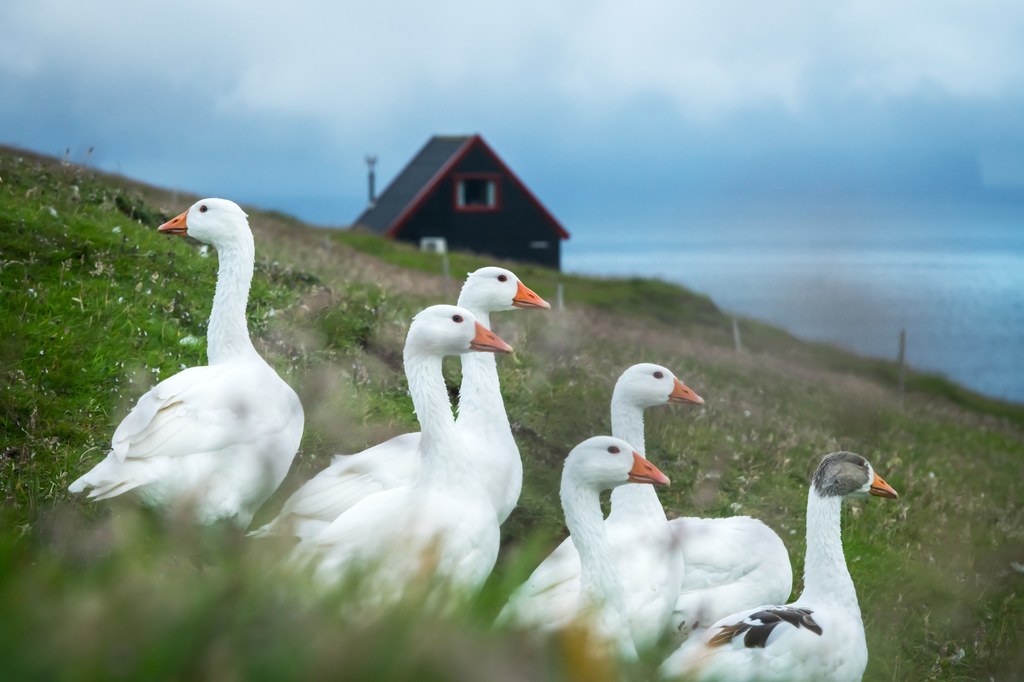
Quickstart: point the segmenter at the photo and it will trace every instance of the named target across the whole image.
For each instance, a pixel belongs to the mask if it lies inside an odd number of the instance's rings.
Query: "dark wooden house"
[[[570,235],[479,135],[466,136],[436,136],[431,138],[379,197],[374,197],[371,186],[371,205],[356,219],[354,224],[389,238],[413,243],[425,248],[436,247],[442,238],[448,250],[461,250],[556,268],[560,268],[560,243]]]

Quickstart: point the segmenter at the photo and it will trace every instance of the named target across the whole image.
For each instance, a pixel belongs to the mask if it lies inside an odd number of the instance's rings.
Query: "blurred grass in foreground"
[[[563,534],[557,492],[562,458],[579,439],[608,430],[608,399],[617,374],[636,361],[656,361],[673,369],[709,401],[703,409],[669,408],[648,410],[647,453],[674,481],[661,495],[670,516],[753,514],[775,527],[790,549],[796,576],[802,569],[804,507],[809,477],[822,453],[851,449],[868,457],[901,495],[899,500],[852,504],[844,515],[844,542],[866,622],[870,658],[866,680],[1006,680],[1024,671],[1024,408],[983,398],[939,378],[912,375],[904,400],[894,394],[894,365],[799,341],[779,330],[744,320],[745,354],[732,351],[731,323],[705,298],[663,282],[570,277],[538,268],[511,266],[531,288],[552,301],[557,281],[565,283],[566,311],[495,316],[494,325],[517,351],[499,362],[503,395],[524,460],[525,480],[520,504],[505,526],[497,571],[477,600],[448,618],[429,616],[413,602],[373,620],[348,617],[345,592],[317,597],[273,571],[285,548],[169,523],[120,503],[99,505],[68,497],[65,486],[104,455],[113,429],[145,388],[186,366],[204,362],[204,336],[216,269],[216,254],[154,232],[159,221],[186,208],[191,198],[172,203],[170,193],[12,151],[0,151],[0,434],[0,679],[614,679],[617,663],[586,659],[578,634],[544,640],[489,628],[506,597]],[[418,307],[444,298],[437,257],[364,235],[325,232],[250,209],[259,260],[248,315],[256,345],[301,395],[308,419],[303,444],[287,481],[256,517],[257,524],[273,516],[286,496],[337,453],[353,452],[416,426],[401,369],[401,347],[409,317]],[[465,272],[491,261],[453,253],[450,299]],[[666,649],[620,671],[626,679],[649,677]],[[459,382],[458,361],[448,360],[444,369],[453,393]]]

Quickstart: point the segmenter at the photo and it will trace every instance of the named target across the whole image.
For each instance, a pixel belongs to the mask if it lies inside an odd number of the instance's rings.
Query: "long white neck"
[[[560,495],[568,528],[580,557],[581,567],[581,585],[592,597],[599,601],[621,600],[622,587],[610,555],[607,534],[605,530],[598,492],[568,476],[563,476]]]
[[[404,354],[404,365],[414,409],[421,427],[421,450],[424,458],[419,483],[439,487],[449,486],[476,485],[462,440],[457,431],[442,373],[442,358],[436,355],[411,350],[407,347]]]
[[[857,599],[854,585],[846,564],[841,540],[841,516],[842,498],[837,496],[819,496],[812,485],[808,496],[806,538],[806,551],[804,575],[804,590],[800,599],[823,599],[851,604],[857,609]]]
[[[246,309],[253,273],[255,257],[255,248],[252,234],[245,229],[241,238],[217,249],[219,265],[214,301],[208,326],[207,342],[208,362],[212,365],[251,356],[259,357],[253,345],[247,328]]]
[[[610,555],[609,543],[600,504],[599,491],[578,481],[573,476],[563,475],[560,495],[567,525],[574,545],[579,555],[581,568],[580,581],[581,592],[589,602],[605,619],[604,625],[624,648],[625,652],[635,654],[624,606],[623,589],[620,578]]]
[[[461,355],[462,379],[459,396],[457,421],[462,429],[467,427],[476,431],[489,431],[498,428],[510,434],[507,415],[501,394],[496,359],[493,353],[474,352]],[[487,311],[477,309],[471,306],[465,306],[485,328],[490,329],[489,316]]]
[[[653,485],[636,484],[618,486],[611,492],[611,508],[609,519],[613,520],[633,518],[658,519],[668,521]],[[644,422],[643,409],[624,398],[617,390],[613,393],[611,404],[612,435],[625,441],[634,447],[639,454],[645,456]]]

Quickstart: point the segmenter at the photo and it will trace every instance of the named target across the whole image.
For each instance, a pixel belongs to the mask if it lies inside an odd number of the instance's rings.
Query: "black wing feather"
[[[813,618],[811,610],[804,608],[780,607],[767,609],[753,613],[741,622],[721,627],[719,632],[709,640],[709,646],[720,646],[743,634],[744,647],[749,648],[764,648],[774,628],[784,621],[798,629],[802,627],[820,636],[824,632]]]

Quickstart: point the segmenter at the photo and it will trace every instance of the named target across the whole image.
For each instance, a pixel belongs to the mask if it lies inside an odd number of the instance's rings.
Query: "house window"
[[[496,176],[456,176],[455,181],[455,209],[461,211],[494,211],[499,209],[498,180]]]

